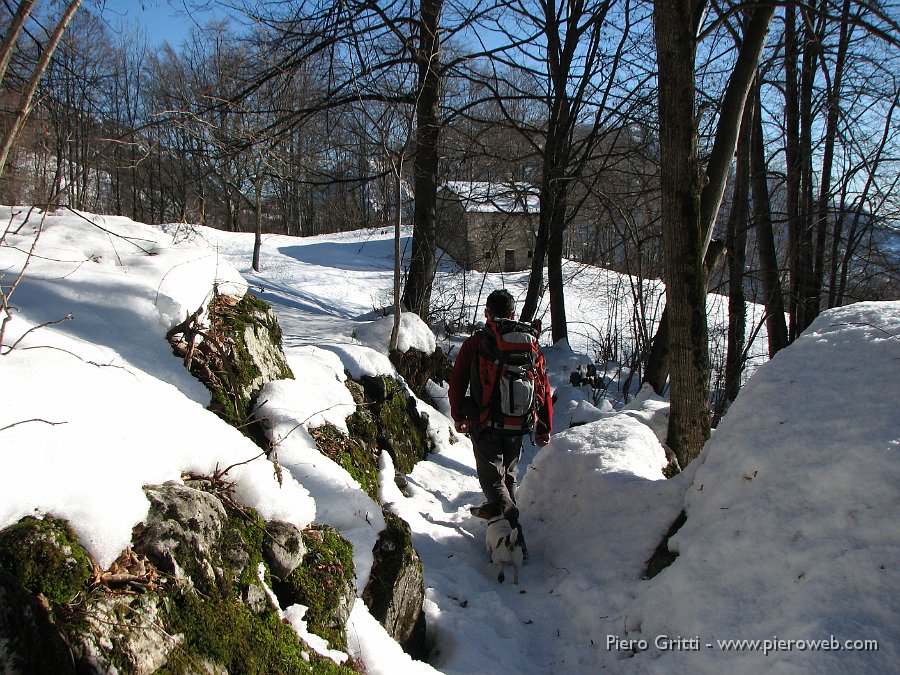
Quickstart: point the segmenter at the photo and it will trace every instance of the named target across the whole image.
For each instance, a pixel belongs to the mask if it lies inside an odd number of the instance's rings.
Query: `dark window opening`
[[[515,263],[515,251],[512,249],[506,249],[504,259],[504,271],[509,272],[515,271],[516,266]]]

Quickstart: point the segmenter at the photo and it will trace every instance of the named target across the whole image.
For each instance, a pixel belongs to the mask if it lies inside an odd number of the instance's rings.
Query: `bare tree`
[[[32,109],[32,102],[41,79],[65,31],[81,4],[81,0],[70,0],[59,18],[53,31],[44,44],[40,55],[27,82],[19,95],[18,103],[3,136],[0,140],[0,176],[4,172],[10,152]],[[6,81],[6,66],[9,62],[9,48],[18,37],[21,28],[31,11],[34,3],[27,0],[22,0],[16,13],[8,35],[4,38],[3,51],[4,69],[2,83]]]
[[[695,104],[695,64],[697,40],[705,8],[703,0],[685,0],[670,2],[659,0],[654,7],[659,73],[659,105],[663,243],[665,264],[666,308],[664,319],[667,331],[671,407],[667,443],[683,467],[698,455],[709,435],[709,365],[706,302],[708,275],[705,259],[737,141],[744,108],[775,6],[758,3],[752,5],[742,44],[723,99],[714,145],[705,172],[708,183],[703,184],[704,173],[699,154]]]
[[[403,304],[426,320],[430,310],[431,289],[435,274],[438,168],[438,143],[441,127],[439,111],[440,93],[440,22],[443,0],[420,0],[418,47],[416,51],[416,64],[418,72],[418,85],[416,93],[415,168],[415,208],[412,253],[403,300]]]

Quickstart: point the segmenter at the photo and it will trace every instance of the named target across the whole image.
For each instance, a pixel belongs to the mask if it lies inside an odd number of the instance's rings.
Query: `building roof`
[[[538,192],[534,186],[526,183],[500,183],[469,181],[448,181],[440,188],[451,193],[459,199],[465,211],[485,213],[491,212],[535,214],[539,213],[540,208]]]

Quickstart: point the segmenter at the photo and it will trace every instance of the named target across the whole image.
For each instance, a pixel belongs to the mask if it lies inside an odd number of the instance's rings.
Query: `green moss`
[[[351,434],[348,438],[336,427],[329,423],[310,430],[320,452],[342,466],[362,487],[365,492],[375,501],[379,502],[379,492],[377,458],[377,448],[374,442],[374,421],[368,413],[356,412],[348,418],[348,428]],[[365,431],[366,435],[371,434],[371,441],[354,433],[354,429],[358,430],[366,425],[365,417],[372,428]]]
[[[217,566],[221,563],[224,573],[219,588],[198,589],[201,593],[184,591],[168,601],[165,614],[166,629],[170,634],[182,633],[185,639],[183,647],[172,656],[165,672],[195,672],[197,663],[206,660],[219,664],[234,673],[345,673],[354,671],[317,656],[305,646],[292,628],[280,619],[276,610],[270,604],[260,613],[253,612],[241,599],[251,586],[260,586],[256,571],[263,560],[264,521],[252,510],[230,511],[218,556],[222,559],[211,562]],[[240,569],[228,567],[229,553],[241,549],[248,556]]]
[[[220,382],[211,382],[204,380],[211,392],[211,409],[232,425],[244,430],[252,412],[251,389],[254,382],[262,373],[252,359],[244,341],[246,329],[257,330],[261,327],[267,333],[268,340],[274,345],[281,347],[282,331],[274,315],[269,313],[270,307],[264,300],[247,293],[237,303],[232,305],[224,300],[224,296],[218,296],[210,303],[209,314],[211,323],[210,334],[221,344],[227,343],[232,346],[229,364],[218,364],[219,370],[215,374]],[[279,356],[276,363],[277,379],[293,379],[294,375],[286,361]]]
[[[164,672],[183,672],[195,670],[197,663],[206,660],[220,665],[234,673],[263,673],[314,672],[304,658],[305,648],[292,628],[280,620],[276,611],[270,608],[260,614],[254,614],[236,598],[221,595],[203,596],[193,592],[186,592],[168,602],[165,623],[169,634],[183,634],[184,642],[181,648],[173,653]]]
[[[380,534],[373,551],[375,558],[372,574],[363,596],[374,617],[380,622],[384,621],[393,597],[394,588],[392,582],[398,578],[401,568],[410,562],[414,555],[411,532],[407,523],[385,508],[383,511],[386,527]],[[419,565],[421,572],[421,561]]]
[[[303,532],[307,552],[301,565],[283,582],[273,581],[273,588],[283,607],[301,603],[308,608],[305,618],[310,631],[326,639],[331,647],[337,649],[346,649],[346,637],[343,622],[337,618],[339,607],[352,600],[352,596],[348,597],[348,590],[352,594],[353,562],[352,545],[333,528],[326,526],[320,526]]]
[[[377,413],[377,423],[379,430],[379,442],[390,454],[398,471],[405,475],[412,471],[416,463],[427,455],[428,447],[421,420],[417,412],[412,408],[408,394],[401,384],[392,378],[385,378],[386,396]]]
[[[18,578],[24,587],[33,594],[42,594],[53,604],[69,603],[86,584],[92,573],[92,564],[88,555],[76,538],[67,522],[50,516],[40,519],[29,516],[0,532],[0,566]]]

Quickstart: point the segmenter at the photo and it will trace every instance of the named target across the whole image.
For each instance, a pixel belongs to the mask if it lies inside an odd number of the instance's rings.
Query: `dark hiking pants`
[[[488,502],[500,504],[504,515],[513,526],[517,526],[519,513],[516,503],[516,469],[522,453],[522,436],[511,436],[497,435],[490,431],[476,434],[472,436],[477,476]]]

